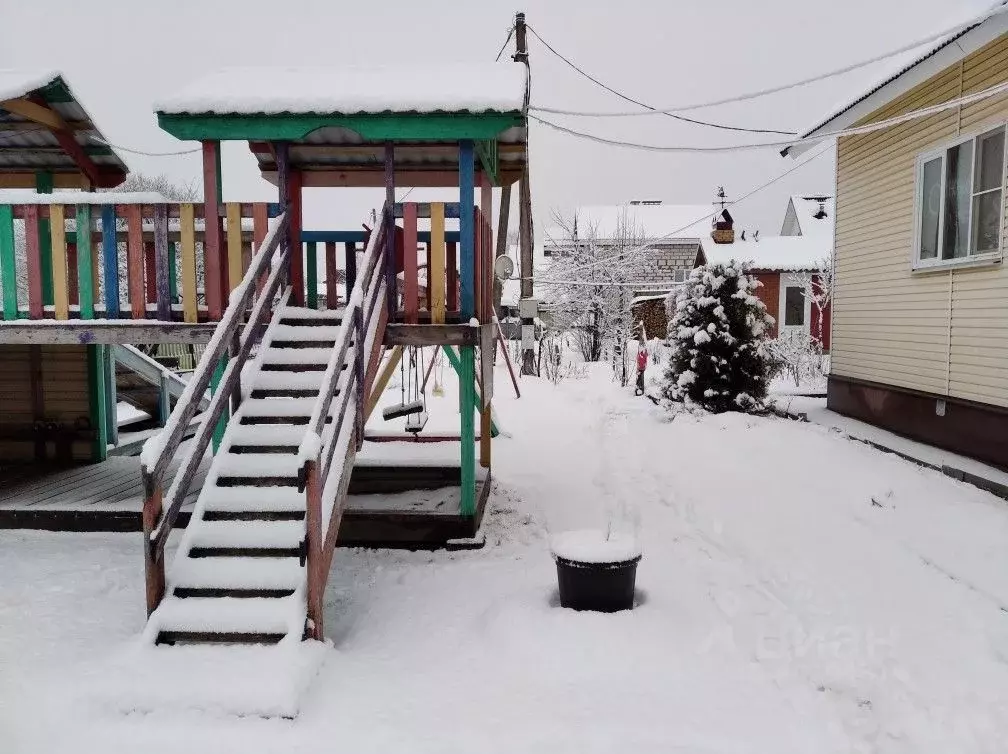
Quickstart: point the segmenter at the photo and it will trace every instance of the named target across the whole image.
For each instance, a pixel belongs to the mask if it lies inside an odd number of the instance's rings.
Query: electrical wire
[[[611,146],[616,146],[654,152],[673,153],[725,153],[757,150],[771,148],[788,148],[804,144],[816,143],[828,139],[865,134],[881,130],[913,120],[928,117],[946,110],[969,104],[1005,93],[1008,89],[1008,81],[978,92],[962,96],[931,106],[916,110],[863,126],[848,128],[792,140],[735,145],[715,146],[651,145],[613,139],[575,130],[530,114],[529,118],[541,124],[572,136]]]
[[[154,157],[171,157],[197,153],[202,151],[202,146],[188,149],[166,152],[150,152],[136,149],[115,144],[97,136],[89,136],[91,140],[120,151],[141,156]]]
[[[513,35],[516,27],[512,25],[509,30],[506,38],[495,58],[495,62],[499,62],[500,58],[511,39]]]
[[[645,244],[615,255],[563,271],[567,276],[601,265],[609,265],[618,260],[632,255],[639,254],[651,249],[659,243],[678,236],[682,232],[703,221],[712,219],[721,210],[716,209],[664,235],[650,240]],[[824,154],[829,149],[829,145],[824,145],[821,149],[768,181],[750,190],[733,203],[740,203],[771,186]],[[531,277],[518,279],[530,279],[537,283],[556,285],[597,285],[597,283],[571,280],[562,280],[558,281],[537,279]]]
[[[670,112],[662,112],[653,107],[626,94],[604,83],[590,74],[559,52],[540,36],[533,27],[527,26],[530,33],[552,53],[581,75],[605,90],[626,101],[644,108],[654,114],[662,114],[674,119],[693,124],[719,129],[740,132],[767,134],[796,135],[796,132],[770,129],[739,127],[692,118]],[[532,110],[540,110],[533,107]]]
[[[956,35],[1008,10],[1008,3],[1002,2],[974,18],[889,51],[821,74],[792,82],[719,99],[658,108],[653,111],[600,112],[582,111],[531,105],[530,110],[552,114],[591,117],[629,117],[676,113],[750,100],[815,83],[853,71],[915,49],[927,44],[936,42],[952,35]]]

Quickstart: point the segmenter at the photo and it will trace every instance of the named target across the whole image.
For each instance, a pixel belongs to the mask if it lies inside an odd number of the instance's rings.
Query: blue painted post
[[[474,273],[474,219],[473,215],[474,203],[474,156],[473,141],[464,139],[459,145],[460,237],[459,262],[460,270],[460,312],[462,320],[466,322],[474,316],[475,302]]]
[[[108,204],[103,206],[101,214],[105,304],[107,319],[117,319],[120,315],[120,303],[119,276],[117,250],[115,205]]]

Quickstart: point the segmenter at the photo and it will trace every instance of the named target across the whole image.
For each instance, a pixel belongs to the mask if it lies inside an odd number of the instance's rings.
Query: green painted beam
[[[164,130],[182,140],[297,140],[322,127],[331,126],[344,127],[354,131],[366,139],[378,141],[436,141],[470,139],[489,140],[509,128],[523,124],[522,113],[415,113],[335,115],[278,114],[240,115],[209,115],[169,114],[158,112],[158,124]]]
[[[87,345],[87,364],[89,399],[89,418],[94,434],[91,457],[94,462],[104,461],[107,457],[108,439],[106,391],[106,358],[103,350],[108,346],[100,345]]]
[[[461,381],[462,377],[462,365],[460,359],[451,346],[442,346],[443,349],[451,365]],[[475,411],[479,413],[481,406],[481,399],[478,391],[474,386],[473,393],[473,406]],[[496,437],[500,434],[495,422],[491,421],[491,437]]]
[[[226,406],[213,430],[212,445],[213,453],[216,455],[220,448],[229,418]],[[215,394],[222,378],[228,362],[227,356],[222,356],[211,378],[211,394]]]
[[[0,205],[0,284],[2,284],[3,318],[7,320],[17,319],[18,315],[16,258],[13,218],[13,211],[11,205]]]
[[[90,230],[91,226],[91,206],[87,204],[77,205],[76,216],[78,230],[83,228],[84,232],[76,233],[78,292],[81,319],[94,319],[95,315],[94,305],[96,292],[94,284],[92,258],[93,250]]]
[[[460,456],[461,490],[460,514],[464,516],[474,516],[476,508],[475,465],[475,420],[475,366],[474,347],[464,345],[460,350],[461,371],[460,378],[461,406],[460,437],[461,452]]]

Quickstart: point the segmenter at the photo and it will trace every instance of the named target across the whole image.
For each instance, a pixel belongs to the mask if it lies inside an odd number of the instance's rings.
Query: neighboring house
[[[620,205],[580,207],[576,210],[571,220],[563,225],[555,224],[545,231],[544,254],[548,261],[570,254],[580,245],[594,243],[610,251],[615,259],[619,259],[624,251],[644,246],[643,251],[627,257],[630,261],[625,270],[626,279],[636,284],[622,292],[631,308],[635,325],[643,321],[648,337],[665,337],[666,319],[663,300],[676,286],[684,282],[690,270],[706,261],[704,248],[712,244],[710,220],[715,211],[711,205],[689,205],[667,204],[660,200],[636,200]]]
[[[1003,94],[952,107],[878,131],[839,138],[837,149],[835,280],[831,365],[827,401],[829,408],[911,437],[1008,468],[1008,271],[1004,270],[1005,226],[1005,148],[1008,101]],[[991,16],[898,61],[890,75],[804,135],[809,136],[868,124],[1008,83],[1008,15],[1003,2]],[[787,151],[797,154],[809,146],[804,143]]]
[[[827,236],[832,241],[834,226],[835,204],[833,197],[828,195],[795,195],[790,197],[780,235],[785,236]]]
[[[830,303],[820,307],[813,303],[813,290],[818,294],[823,266],[828,264],[831,247],[831,233],[805,236],[763,236],[739,231],[733,243],[708,246],[708,261],[725,263],[733,259],[750,264],[750,273],[760,281],[761,287],[757,289],[757,295],[766,306],[775,323],[770,335],[776,338],[782,333],[802,333],[821,340],[824,352],[830,351]]]

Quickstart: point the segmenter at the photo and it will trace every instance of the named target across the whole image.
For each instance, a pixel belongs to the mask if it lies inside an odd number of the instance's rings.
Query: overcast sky
[[[4,0],[0,30],[0,67],[60,69],[111,142],[143,150],[165,151],[186,146],[158,129],[150,104],[205,71],[229,65],[330,65],[491,60],[503,42],[517,9],[526,11],[528,22],[553,46],[599,78],[637,98],[661,107],[725,96],[808,77],[900,46],[991,5],[991,0],[850,0],[814,3],[807,0],[660,0],[642,1],[554,0],[521,4],[400,0],[364,3],[328,0],[170,0]],[[553,209],[642,198],[681,203],[707,203],[720,183],[735,198],[795,164],[772,149],[754,153],[686,155],[646,153],[588,143],[533,125],[531,131],[532,192],[538,228]],[[884,63],[821,83],[762,99],[690,113],[706,119],[752,127],[798,131],[861,93],[887,69]],[[534,104],[605,110],[630,107],[578,76],[533,39],[529,39]],[[746,137],[652,117],[623,119],[558,118],[572,127],[616,138],[656,144],[711,145],[741,143]],[[833,150],[735,208],[739,222],[769,234],[779,232],[789,194],[833,191]],[[382,201],[380,190],[311,190],[306,198],[306,228],[356,227],[368,208]],[[224,149],[223,186],[225,200],[273,199],[276,191],[258,176],[255,161],[244,145],[230,144]],[[159,158],[125,155],[131,169],[166,174],[178,181],[196,181],[200,170],[199,155]],[[417,190],[410,199],[438,197]]]

